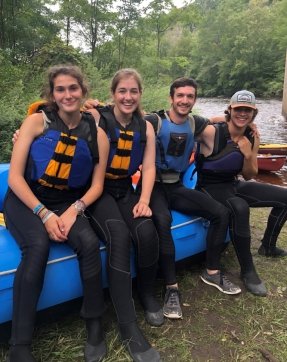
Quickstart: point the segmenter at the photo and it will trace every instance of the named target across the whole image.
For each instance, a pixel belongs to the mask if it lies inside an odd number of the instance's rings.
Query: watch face
[[[85,210],[85,206],[84,202],[80,201],[82,200],[77,200],[77,202],[76,200],[74,204],[73,204],[75,208],[78,212],[78,215],[82,215],[83,214]]]

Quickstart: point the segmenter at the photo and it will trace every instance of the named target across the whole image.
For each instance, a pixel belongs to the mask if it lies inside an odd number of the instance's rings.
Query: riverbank
[[[224,295],[215,289],[202,283],[199,278],[200,271],[205,266],[199,262],[187,263],[178,267],[179,280],[182,296],[184,319],[177,321],[166,320],[164,326],[157,328],[148,326],[145,322],[142,311],[135,296],[136,307],[139,315],[139,322],[151,342],[160,352],[164,362],[249,361],[287,361],[287,286],[286,259],[271,259],[258,256],[257,251],[267,218],[267,209],[253,209],[251,216],[252,233],[253,237],[252,251],[259,275],[265,282],[268,289],[268,294],[266,298],[256,297],[246,292],[239,278],[239,269],[232,245],[227,248],[222,259],[222,266],[232,280],[242,286],[242,293],[237,296]],[[83,321],[78,318],[78,310],[74,309],[68,316],[57,317],[57,321],[51,322],[39,323],[37,329],[33,347],[37,361],[46,362],[83,362],[83,348],[85,337],[85,331]],[[115,317],[110,304],[104,318],[104,328],[106,332],[109,354],[104,362],[126,362],[131,360],[120,343],[116,331]],[[287,226],[285,225],[279,237],[279,246],[287,248]],[[4,361],[8,345],[2,345],[0,349],[0,362]],[[158,296],[162,298],[161,279],[157,287]]]

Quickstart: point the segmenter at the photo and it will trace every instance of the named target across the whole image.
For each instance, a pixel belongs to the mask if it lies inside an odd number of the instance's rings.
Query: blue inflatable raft
[[[82,290],[77,259],[70,247],[66,245],[51,242],[50,253],[45,275],[44,285],[38,305],[37,309],[40,310],[78,298],[82,295]],[[5,227],[2,214],[0,214],[0,324],[11,320],[12,312],[12,292],[14,275],[21,258],[20,251],[16,242]],[[203,218],[194,217],[189,217],[174,211],[173,212],[172,234],[174,239],[176,250],[176,260],[180,260],[199,253],[205,251],[206,247],[206,236],[208,224]],[[3,212],[3,202],[7,188],[7,181],[9,168],[9,164],[0,164],[0,212]],[[196,175],[191,176],[195,166],[191,165],[184,175],[183,181],[187,187],[193,188],[196,181]],[[104,243],[101,248],[101,253],[103,269],[103,282],[104,288],[108,286],[105,270],[106,254]],[[132,255],[131,259],[132,271],[133,276],[135,276],[135,270]]]

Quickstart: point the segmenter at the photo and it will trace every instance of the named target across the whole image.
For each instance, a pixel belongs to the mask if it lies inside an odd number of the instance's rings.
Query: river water
[[[287,122],[281,114],[282,108],[282,102],[278,100],[273,100],[257,99],[257,106],[259,111],[255,121],[259,130],[261,142],[270,143],[287,143]],[[222,114],[227,107],[230,99],[220,98],[198,98],[195,107],[196,112],[201,115],[207,117]],[[285,165],[279,172],[260,172],[256,179],[262,182],[267,182],[287,187],[287,162]]]

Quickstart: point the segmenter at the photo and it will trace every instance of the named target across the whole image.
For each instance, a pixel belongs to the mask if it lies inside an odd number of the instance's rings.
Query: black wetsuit
[[[216,147],[217,151],[210,156],[206,158],[201,155],[198,165],[198,181],[197,188],[209,195],[227,207],[231,213],[230,232],[241,267],[242,274],[254,269],[250,247],[251,238],[250,227],[250,214],[249,207],[272,207],[268,220],[267,226],[262,241],[263,245],[267,248],[275,247],[278,236],[287,218],[287,189],[282,187],[257,182],[253,180],[247,181],[243,181],[238,179],[237,175],[241,172],[243,163],[243,156],[236,145],[231,141],[229,133],[226,131],[227,125],[217,125],[219,143]],[[238,168],[231,171],[231,166],[237,163],[236,159],[240,153],[242,161],[241,168],[238,162]],[[248,128],[246,134],[252,144],[252,137]],[[226,151],[228,147],[230,151]]]
[[[193,215],[200,216],[210,221],[207,237],[207,256],[206,263],[208,269],[219,269],[220,256],[226,236],[229,217],[228,209],[210,197],[196,190],[186,188],[180,180],[173,182],[167,182],[162,179],[164,175],[160,165],[157,165],[158,180],[155,184],[152,194],[150,205],[153,213],[153,217],[160,240],[160,250],[159,261],[160,265],[166,285],[171,285],[176,283],[175,259],[175,249],[171,231],[171,224],[172,220],[170,210],[175,210],[188,215]],[[202,117],[194,116],[194,137],[200,134],[208,124],[208,120]],[[182,127],[178,124],[172,136],[175,141],[176,138],[175,133],[178,133],[182,139]],[[178,174],[175,170],[169,168],[168,172],[170,176]],[[173,162],[172,157],[176,161],[176,156],[169,152],[168,158]],[[182,149],[182,152],[189,152],[189,158],[193,150],[186,150]],[[192,132],[191,128],[188,132]],[[158,147],[157,152],[160,152]]]
[[[43,285],[44,277],[51,241],[41,219],[30,210],[12,191],[8,190],[4,206],[4,214],[7,227],[19,245],[22,253],[22,258],[15,275],[13,290],[13,307],[11,345],[18,345],[31,344],[37,304]],[[99,248],[99,239],[89,222],[88,218],[78,216],[69,233],[67,243],[77,254],[83,286],[83,301],[81,315],[86,319],[99,317],[105,309],[103,295],[101,277],[101,260]],[[60,215],[74,202],[84,195],[86,188],[61,190],[41,185],[36,181],[30,183],[28,174],[27,176],[32,190],[38,199],[50,210]],[[88,141],[91,137],[91,132],[95,133],[95,128],[91,131],[83,121],[75,130],[69,130],[58,116],[51,126],[66,134],[77,136],[81,135],[81,139]],[[31,171],[28,165],[26,174]]]
[[[144,121],[139,117],[134,116],[132,121],[125,129],[115,120],[112,109],[104,110],[99,124],[105,131],[110,139],[111,145],[103,195],[89,210],[91,222],[98,234],[107,243],[108,260],[107,265],[109,285],[111,297],[116,310],[119,322],[123,324],[135,321],[136,317],[132,295],[130,265],[130,260],[132,240],[135,246],[137,265],[137,277],[138,289],[145,309],[151,312],[157,311],[158,306],[151,305],[144,297],[153,295],[153,286],[157,271],[158,255],[158,237],[152,219],[147,217],[134,218],[132,210],[139,200],[140,195],[133,189],[131,175],[141,164],[145,144],[140,138],[145,138],[146,126]],[[120,145],[126,143],[118,141],[120,130],[121,138],[133,143],[131,149],[120,149]],[[121,168],[122,162],[121,157],[130,159],[125,168]],[[115,129],[117,134],[113,135]]]

